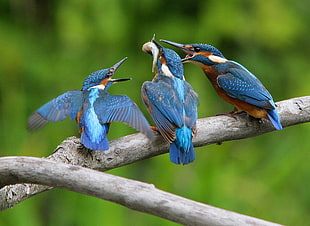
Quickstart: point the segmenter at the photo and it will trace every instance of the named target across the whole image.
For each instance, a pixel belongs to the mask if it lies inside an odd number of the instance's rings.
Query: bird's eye
[[[200,52],[201,48],[200,50],[200,47],[194,47],[194,51],[196,52]]]

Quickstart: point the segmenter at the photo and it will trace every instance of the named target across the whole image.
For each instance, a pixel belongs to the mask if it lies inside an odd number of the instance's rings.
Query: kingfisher
[[[241,112],[246,112],[254,118],[263,118],[270,120],[276,130],[281,130],[282,126],[280,120],[273,98],[258,78],[254,75],[242,65],[234,61],[226,59],[220,51],[212,45],[204,44],[181,44],[165,40],[160,40],[182,50],[188,55],[181,62],[190,62],[200,66],[213,86],[218,95],[226,101],[235,106],[234,111],[224,115],[232,116]]]
[[[130,80],[130,78],[120,79],[111,79],[117,69],[127,58],[126,57],[110,68],[99,70],[92,73],[85,79],[81,90],[72,90],[65,93],[48,102],[33,113],[28,120],[28,130],[34,130],[40,128],[50,121],[55,122],[63,120],[69,115],[72,120],[76,119],[81,136],[80,141],[86,148],[94,150],[108,150],[109,146],[107,136],[111,122],[121,121],[140,131],[151,139],[154,134],[148,122],[136,104],[126,95],[112,95],[107,92],[108,88],[115,83]]]
[[[171,161],[176,164],[182,164],[184,165],[194,161],[195,157],[194,149],[192,141],[193,136],[196,134],[196,121],[198,116],[197,109],[198,101],[198,96],[189,83],[185,81],[183,65],[180,56],[174,51],[168,48],[164,48],[153,38],[151,42],[148,42],[143,45],[142,50],[147,53],[153,55],[153,64],[152,66],[153,72],[158,71],[152,81],[147,81],[142,84],[142,99],[154,121],[156,125],[156,129],[170,145],[169,152]]]

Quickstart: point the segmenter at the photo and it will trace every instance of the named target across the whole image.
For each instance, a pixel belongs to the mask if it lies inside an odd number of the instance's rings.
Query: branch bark
[[[106,151],[91,151],[83,149],[78,138],[71,137],[62,142],[47,159],[68,164],[77,165],[103,171],[129,164],[133,162],[148,158],[168,152],[168,146],[159,135],[156,137],[155,141],[151,142],[141,134],[137,133],[114,140],[110,142],[110,150]],[[274,130],[270,122],[264,119],[260,124],[256,119],[250,118],[245,115],[238,115],[234,118],[222,116],[204,118],[197,121],[197,136],[192,140],[196,147],[227,141],[247,138],[260,135]],[[310,96],[306,96],[282,101],[277,103],[279,113],[283,127],[286,127],[310,121]],[[3,187],[0,191],[0,211],[12,207],[16,204],[34,195],[53,188],[45,185],[27,184],[17,184]]]
[[[229,211],[210,206],[174,195],[155,188],[154,185],[131,180],[85,168],[78,166],[74,166],[45,159],[30,157],[4,157],[0,159],[0,185],[16,183],[30,183],[41,184],[69,190],[103,199],[117,203],[132,209],[158,216],[181,224],[190,225],[263,225],[270,226],[279,225],[273,223]]]

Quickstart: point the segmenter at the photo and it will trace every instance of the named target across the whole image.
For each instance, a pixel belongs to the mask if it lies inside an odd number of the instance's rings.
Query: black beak
[[[189,50],[184,46],[186,45],[182,44],[166,40],[160,39],[160,41],[164,42],[171,45],[181,49],[186,52],[187,51]]]
[[[127,60],[128,57],[126,57],[124,58],[117,63],[113,66],[109,69],[112,69],[114,71],[126,60]]]
[[[160,42],[161,41],[176,47],[184,51],[187,55],[183,60],[182,58],[182,62],[186,62],[192,58],[195,54],[192,50],[185,46],[189,46],[191,45],[186,45],[170,41],[166,40],[162,40],[161,38]]]
[[[159,50],[160,56],[163,52],[163,47],[164,46],[160,45],[161,44],[156,41],[157,40],[152,39],[152,41],[156,46]]]
[[[125,78],[123,79],[112,79],[109,81],[116,82],[121,82],[131,80],[131,78]]]
[[[126,59],[127,61],[127,57],[124,58],[115,64],[114,66],[110,67],[109,71],[107,75],[107,77],[111,78],[114,74],[115,72]]]

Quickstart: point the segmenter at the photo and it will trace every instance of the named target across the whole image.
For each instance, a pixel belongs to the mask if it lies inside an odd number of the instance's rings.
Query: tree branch
[[[189,225],[262,225],[271,226],[276,224],[240,214],[207,205],[187,199],[156,189],[154,185],[131,180],[85,168],[62,163],[58,163],[50,160],[31,157],[4,157],[0,159],[0,185],[19,183],[29,183],[42,184],[57,187],[96,197],[120,204],[131,209],[147,213],[179,223]]]
[[[114,140],[110,142],[110,150],[106,151],[89,151],[82,148],[78,138],[71,137],[62,142],[56,149],[54,153],[47,158],[54,161],[59,162],[82,166],[98,170],[103,171],[118,167],[168,152],[168,144],[159,136],[152,142],[145,138],[143,134],[137,133]],[[273,131],[274,129],[269,121],[265,120],[260,123],[255,119],[250,118],[245,115],[238,115],[234,118],[222,116],[204,118],[197,121],[197,135],[193,140],[195,147],[232,140],[242,139],[259,135],[265,133]],[[277,103],[279,114],[281,118],[282,125],[286,127],[310,121],[310,96],[306,96],[282,101]],[[44,185],[28,184],[17,184],[3,187],[0,191],[0,211],[12,207],[16,204],[34,195],[52,188]]]

